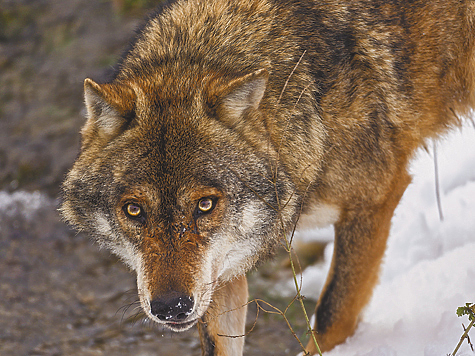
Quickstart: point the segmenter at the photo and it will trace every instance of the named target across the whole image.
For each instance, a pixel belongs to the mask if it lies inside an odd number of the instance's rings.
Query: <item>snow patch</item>
[[[31,220],[39,209],[46,205],[50,206],[52,203],[51,199],[44,194],[37,191],[33,192],[17,191],[10,193],[4,191],[0,191],[0,214],[8,218],[12,218],[20,215],[26,219]]]
[[[467,124],[462,130],[455,131],[436,144],[439,173],[442,212],[445,219],[440,220],[435,190],[433,147],[427,152],[420,149],[411,165],[410,171],[413,176],[413,182],[409,187],[395,213],[379,284],[375,289],[372,299],[362,315],[362,320],[353,336],[344,343],[324,355],[329,356],[442,356],[452,353],[463,332],[462,321],[467,326],[467,318],[458,318],[455,313],[456,308],[468,302],[475,302],[475,129]],[[308,268],[304,271],[302,293],[309,297],[317,296],[322,287],[331,261],[332,243],[325,252],[325,262]],[[300,232],[296,237],[306,241],[314,239],[318,230]],[[457,356],[475,355],[465,341]],[[288,282],[284,295],[295,295],[293,283]],[[324,237],[316,240],[329,240],[330,231],[324,229]],[[472,341],[475,337],[475,332],[471,332]]]

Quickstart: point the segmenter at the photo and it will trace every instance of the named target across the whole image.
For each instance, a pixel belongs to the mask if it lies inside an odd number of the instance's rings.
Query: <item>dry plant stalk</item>
[[[474,350],[473,345],[471,342],[468,334],[472,327],[474,326],[475,322],[475,304],[473,304],[467,303],[465,307],[461,307],[457,309],[457,312],[458,316],[467,315],[469,315],[469,320],[472,320],[467,328],[462,324],[464,331],[455,349],[451,355],[451,356],[455,356],[462,344],[465,339],[467,339],[467,341],[471,347],[472,351]]]
[[[295,300],[298,300],[305,318],[307,327],[307,331],[311,336],[319,355],[322,356],[322,354],[311,325],[303,300],[304,298],[301,294],[301,281],[299,286],[299,284],[292,254],[292,243],[297,225],[299,219],[302,211],[303,202],[305,199],[307,191],[306,191],[303,197],[301,207],[290,237],[283,236],[285,243],[285,249],[288,254],[296,292],[296,296],[294,298],[289,304],[286,311]],[[282,227],[282,231],[286,232],[282,215],[282,211],[292,198],[292,196],[290,196],[287,202],[282,206],[281,206],[277,188],[277,174],[275,174],[273,178],[273,184],[275,189],[278,208],[279,219]],[[280,94],[277,105],[279,105],[281,99],[293,73],[300,64],[307,51],[305,50],[300,57],[295,66],[289,75]],[[306,356],[308,354],[300,340],[295,333],[284,314],[283,315],[292,333],[299,343]],[[309,83],[301,92],[294,105],[294,110],[304,93],[309,87],[310,87]],[[277,153],[279,155],[280,151],[285,135],[284,135],[281,140]],[[275,172],[277,172],[277,164],[278,160],[276,160]],[[297,255],[297,263],[300,265]]]
[[[245,307],[252,303],[256,303],[257,309],[255,320],[250,330],[243,335],[228,335],[218,334],[219,336],[232,338],[245,337],[249,335],[254,329],[257,323],[259,312],[262,311],[271,314],[276,314],[282,316],[286,323],[293,337],[297,340],[305,355],[308,355],[303,344],[288,320],[286,314],[292,304],[297,300],[298,300],[305,318],[308,334],[309,332],[320,356],[323,356],[317,341],[312,327],[303,301],[304,297],[301,293],[301,280],[299,284],[294,261],[292,243],[298,220],[298,218],[289,237],[283,236],[284,243],[283,246],[288,254],[296,291],[296,294],[283,311],[266,301],[261,299],[254,299],[237,308],[228,310],[213,317],[216,318],[226,313],[231,312],[240,308]],[[277,191],[277,183],[274,176],[273,183],[276,188],[276,194],[278,205],[277,209],[264,200],[251,186],[246,186],[260,199],[279,214],[279,219],[282,227],[282,231],[286,231],[282,215],[282,211],[292,198],[292,195],[282,206]],[[269,307],[272,310],[264,309],[260,303]],[[297,256],[294,251],[297,263],[300,267],[300,263]],[[234,174],[238,173],[229,168]],[[300,217],[301,210],[299,214]]]
[[[285,249],[288,254],[289,259],[296,291],[296,295],[292,301],[291,301],[286,309],[286,312],[292,303],[296,300],[298,300],[305,318],[306,323],[307,327],[307,331],[311,336],[319,355],[322,356],[322,353],[319,346],[314,333],[303,301],[304,297],[301,294],[301,289],[302,281],[298,282],[297,273],[296,271],[292,253],[293,249],[292,247],[292,243],[296,228],[299,216],[300,218],[301,210],[297,219],[294,225],[292,232],[289,238],[283,236],[285,243]],[[303,345],[300,340],[295,333],[284,314],[282,314],[286,321],[293,335],[297,340],[304,351],[304,355],[308,355]],[[280,221],[282,226],[282,230],[285,231],[284,224],[281,214],[280,203],[278,198]],[[297,263],[299,264],[299,270],[301,270],[299,261],[298,256],[294,253],[297,259]],[[275,187],[277,182],[274,182]],[[306,195],[305,193],[303,201]],[[285,203],[284,208],[285,206],[288,202]]]
[[[304,297],[301,293],[301,287],[302,281],[298,282],[297,271],[295,267],[292,244],[299,218],[302,211],[303,201],[305,201],[307,190],[303,197],[300,211],[291,232],[290,237],[282,236],[284,242],[283,246],[288,254],[296,292],[296,294],[283,311],[266,301],[261,299],[254,299],[241,306],[241,307],[229,310],[214,316],[216,318],[225,313],[231,312],[235,310],[246,306],[252,303],[256,303],[257,309],[255,320],[250,330],[243,335],[224,335],[218,334],[219,336],[233,338],[244,337],[250,334],[255,328],[260,311],[272,314],[276,314],[282,316],[286,323],[293,337],[297,340],[305,355],[309,355],[289,321],[286,314],[291,305],[298,300],[306,322],[307,328],[307,333],[310,333],[319,355],[323,356],[316,338],[315,333],[312,327],[303,301]],[[278,192],[277,184],[278,158],[283,141],[286,138],[284,134],[277,149],[277,156],[272,179],[268,179],[274,186],[276,196],[277,208],[271,205],[250,186],[244,182],[245,186],[270,208],[278,214],[281,226],[281,230],[285,233],[287,230],[284,223],[282,212],[294,196],[292,194],[282,205]],[[279,105],[281,99],[294,72],[301,62],[306,52],[304,51],[297,62],[287,79],[278,100],[277,105]],[[301,92],[295,103],[293,108],[295,109],[303,95],[310,85],[307,85]],[[239,174],[228,165],[227,169],[240,179]],[[294,253],[297,263],[300,267],[298,256]],[[263,308],[262,304],[272,309],[271,310]]]
[[[435,140],[434,139],[433,144],[434,168],[435,182],[436,197],[439,214],[440,221],[443,221],[444,219],[442,208],[440,192],[440,185],[439,176],[438,163],[437,148],[437,144]]]

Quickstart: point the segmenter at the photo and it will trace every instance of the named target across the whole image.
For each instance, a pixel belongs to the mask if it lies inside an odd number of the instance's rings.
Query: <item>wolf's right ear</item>
[[[84,94],[88,120],[82,130],[84,143],[99,137],[108,141],[112,139],[124,131],[134,114],[135,110],[136,96],[133,90],[129,86],[122,84],[98,84],[90,79],[85,79],[84,86]]]
[[[210,93],[209,104],[211,108],[213,108],[221,119],[227,124],[234,127],[238,127],[245,123],[242,117],[249,111],[257,110],[264,95],[269,75],[266,69],[261,69],[226,82],[218,82],[210,84],[209,95]]]

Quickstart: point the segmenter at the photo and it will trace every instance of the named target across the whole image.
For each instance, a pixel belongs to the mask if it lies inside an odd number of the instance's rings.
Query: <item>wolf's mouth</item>
[[[178,332],[187,330],[193,326],[198,322],[198,319],[193,319],[195,320],[180,322],[168,322],[164,324],[165,326],[173,331]]]

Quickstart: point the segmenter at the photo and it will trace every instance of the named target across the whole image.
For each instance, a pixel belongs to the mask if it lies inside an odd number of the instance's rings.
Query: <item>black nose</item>
[[[185,320],[192,312],[194,303],[193,298],[186,295],[182,293],[172,292],[170,294],[156,298],[151,301],[151,313],[159,319],[163,321],[169,321],[177,322]]]

